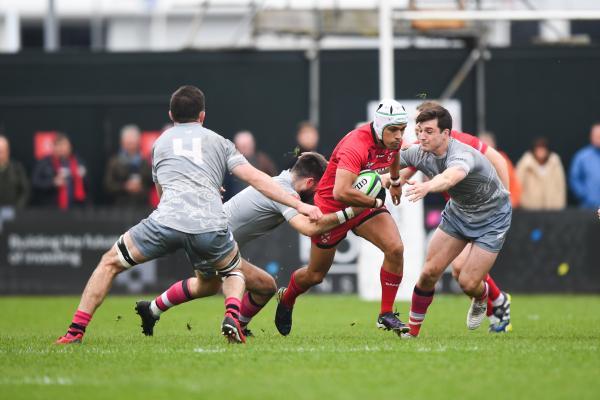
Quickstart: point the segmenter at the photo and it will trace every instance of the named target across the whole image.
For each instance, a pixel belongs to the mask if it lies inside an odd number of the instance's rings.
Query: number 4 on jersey
[[[183,144],[183,139],[173,139],[173,151],[176,156],[182,156],[192,160],[196,164],[203,164],[202,149],[202,145],[201,138],[192,138],[192,150],[184,149]]]

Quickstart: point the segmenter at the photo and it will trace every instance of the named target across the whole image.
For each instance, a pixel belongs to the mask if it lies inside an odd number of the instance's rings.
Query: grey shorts
[[[439,226],[440,229],[449,235],[459,239],[470,241],[474,244],[490,252],[497,253],[502,249],[506,236],[511,224],[512,212],[512,208],[509,203],[501,208],[493,215],[483,221],[475,222],[465,222],[466,218],[458,215],[453,211],[446,207],[442,213],[442,220]]]
[[[185,251],[187,257],[195,270],[208,278],[216,275],[214,264],[220,261],[230,253],[235,247],[235,241],[229,228],[219,231],[194,234],[185,233],[165,226],[147,217],[128,231],[135,245],[145,258],[154,259],[167,255],[181,248]]]

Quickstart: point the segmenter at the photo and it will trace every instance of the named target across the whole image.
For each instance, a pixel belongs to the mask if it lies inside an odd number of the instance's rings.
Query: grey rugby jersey
[[[288,221],[298,214],[297,210],[282,204],[276,202],[268,198],[252,187],[248,187],[237,194],[224,204],[224,209],[228,217],[230,227],[233,233],[235,239],[241,248],[250,241],[263,235],[273,230],[286,220]],[[272,178],[278,183],[288,192],[294,196],[299,198],[298,193],[294,190],[291,175],[289,171],[285,170],[279,176]]]
[[[463,216],[467,222],[475,222],[482,221],[490,217],[498,209],[505,206],[509,199],[509,193],[502,184],[492,164],[477,150],[454,139],[450,139],[447,153],[438,157],[432,153],[424,152],[420,145],[414,145],[400,152],[400,159],[401,167],[412,166],[431,178],[451,167],[458,167],[464,170],[467,174],[465,178],[448,191],[451,197],[446,209]]]
[[[227,218],[223,208],[220,191],[221,186],[226,173],[230,172],[237,166],[247,163],[245,157],[238,152],[233,143],[198,123],[180,123],[167,130],[158,138],[153,147],[152,159],[153,180],[161,185],[163,192],[159,205],[150,218],[163,225],[182,232],[194,234],[221,230],[227,228]]]

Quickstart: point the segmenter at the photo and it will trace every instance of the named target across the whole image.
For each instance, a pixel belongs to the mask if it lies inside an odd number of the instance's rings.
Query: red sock
[[[489,289],[489,296],[491,300],[492,301],[496,300],[501,294],[501,291],[496,284],[489,274],[487,274],[485,281],[488,285]]]
[[[294,306],[297,297],[306,291],[308,289],[303,289],[296,284],[295,277],[296,271],[291,276],[291,278],[283,297],[282,297],[281,301],[286,307],[291,308]]]
[[[255,302],[250,293],[251,292],[246,292],[242,298],[240,314],[239,320],[242,325],[247,325],[254,316],[261,311],[264,306],[259,304]]]
[[[433,302],[434,290],[430,291],[424,291],[415,286],[412,297],[409,319],[409,325],[410,329],[409,333],[413,336],[418,336],[420,329],[425,317],[428,307]]]
[[[230,314],[235,318],[239,320],[239,315],[241,307],[241,302],[238,298],[234,297],[229,297],[225,299],[225,302],[226,314]]]
[[[487,302],[486,316],[489,317],[492,315],[493,311],[493,305],[492,301],[489,296]]]
[[[159,314],[176,305],[192,300],[193,298],[190,293],[188,287],[188,279],[185,279],[174,284],[166,291],[159,296],[155,298],[151,305],[151,308],[155,314]],[[152,306],[156,305],[157,309]]]
[[[487,302],[489,298],[488,293],[489,295],[489,287],[487,283],[488,282],[483,281],[484,289],[481,295],[480,296],[475,298],[475,300],[481,302],[485,301],[487,304]]]
[[[382,268],[380,270],[380,281],[382,290],[381,307],[380,314],[388,313],[393,311],[393,307],[396,295],[400,284],[402,279],[402,275],[397,275],[387,271]]]
[[[80,310],[77,310],[73,317],[72,322],[67,332],[67,335],[76,336],[79,334],[84,334],[87,327],[93,315],[87,313]]]

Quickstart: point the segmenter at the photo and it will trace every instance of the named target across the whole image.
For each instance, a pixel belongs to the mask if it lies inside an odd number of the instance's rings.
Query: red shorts
[[[330,231],[325,233],[312,236],[311,241],[318,246],[317,247],[326,249],[336,247],[347,235],[348,231],[352,230],[371,218],[381,213],[390,213],[384,205],[383,207],[375,209],[368,209],[341,225],[334,228]],[[340,210],[330,206],[325,202],[315,195],[315,205],[325,214],[338,211]]]

